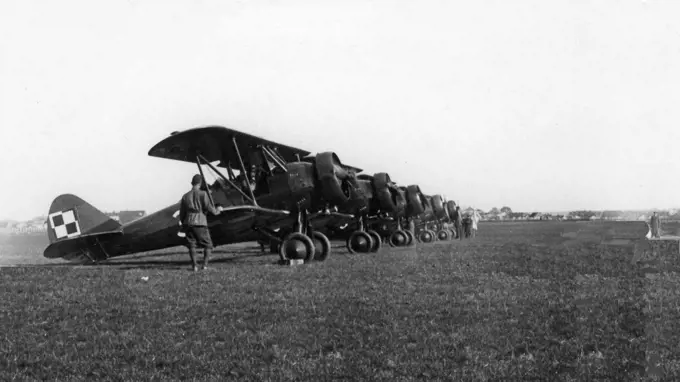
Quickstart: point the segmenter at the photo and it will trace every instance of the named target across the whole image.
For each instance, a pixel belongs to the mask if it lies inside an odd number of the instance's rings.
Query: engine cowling
[[[456,203],[453,201],[451,200],[446,202],[446,209],[450,218],[453,219],[454,215],[455,217]]]
[[[406,213],[410,216],[416,216],[422,214],[426,208],[429,204],[425,197],[421,191],[418,185],[411,185],[406,188],[407,205],[407,209]]]
[[[391,180],[387,173],[376,173],[373,178],[373,183],[375,191],[375,196],[378,202],[381,211],[400,216],[405,212],[406,206],[406,193],[400,190]]]
[[[369,208],[371,201],[374,197],[373,186],[371,180],[357,179],[350,179],[349,182],[351,186],[350,191],[350,199],[343,207],[353,210]]]
[[[423,195],[426,202],[425,203],[425,210],[423,214],[422,215],[423,218],[430,219],[434,217],[432,205],[432,196],[428,195]]]
[[[321,187],[321,193],[325,199],[333,205],[344,206],[352,199],[352,188],[355,188],[352,184],[351,175],[347,170],[343,168],[338,156],[332,152],[324,152],[316,155],[315,162],[315,171],[317,179]]]
[[[438,194],[431,197],[431,199],[432,207],[434,215],[437,219],[447,219],[448,215],[441,195]]]

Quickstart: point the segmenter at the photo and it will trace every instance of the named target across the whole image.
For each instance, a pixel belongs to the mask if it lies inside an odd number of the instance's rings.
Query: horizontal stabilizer
[[[45,258],[63,258],[70,261],[79,262],[91,262],[108,258],[108,254],[106,254],[103,248],[99,244],[100,240],[105,240],[113,236],[123,235],[122,229],[117,231],[103,232],[82,235],[72,238],[65,239],[52,243],[45,249],[43,254]]]

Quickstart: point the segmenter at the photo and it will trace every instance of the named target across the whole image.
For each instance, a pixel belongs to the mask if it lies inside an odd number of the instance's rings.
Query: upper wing
[[[151,156],[196,163],[196,155],[200,154],[210,162],[222,161],[221,166],[225,166],[229,162],[234,164],[238,163],[238,156],[233,147],[232,139],[236,138],[236,143],[241,155],[245,155],[258,146],[266,146],[278,153],[286,162],[296,161],[296,154],[302,157],[310,154],[310,152],[297,148],[266,140],[262,138],[220,126],[206,126],[172,133],[170,136],[153,146],[147,154]]]

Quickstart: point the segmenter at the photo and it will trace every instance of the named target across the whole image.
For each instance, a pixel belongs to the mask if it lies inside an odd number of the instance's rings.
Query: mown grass
[[[192,274],[184,251],[159,258],[157,253],[119,261],[114,265],[91,267],[28,267],[2,268],[0,316],[0,379],[121,380],[326,380],[335,379],[358,380],[671,380],[680,377],[678,318],[680,314],[675,261],[677,246],[650,248],[634,243],[625,247],[601,246],[593,242],[565,238],[559,234],[572,229],[601,234],[615,230],[623,235],[638,234],[638,224],[545,223],[482,224],[479,237],[473,241],[441,243],[368,255],[350,255],[338,250],[327,262],[295,267],[273,266],[276,256],[254,256],[255,250],[240,248],[238,254],[218,253],[212,270]]]

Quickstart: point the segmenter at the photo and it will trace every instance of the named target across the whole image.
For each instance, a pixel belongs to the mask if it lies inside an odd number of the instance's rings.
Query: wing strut
[[[262,146],[263,151],[274,161],[276,165],[278,165],[284,172],[288,172],[284,162],[283,161],[280,157],[276,156],[274,152],[270,148],[266,146]]]
[[[247,184],[247,187],[251,197],[251,199],[254,205],[257,206],[256,200],[252,190],[248,176],[237,144],[236,137],[232,137],[232,143],[238,158],[240,166],[241,166],[241,173]]]
[[[215,172],[223,179],[227,182],[234,188],[243,196],[254,205],[257,205],[253,199],[252,199],[240,189],[242,188],[238,186],[229,179],[228,179],[216,168],[201,155],[199,153],[198,159],[201,160]]]
[[[210,189],[204,175],[201,165],[199,156],[196,156],[196,161],[202,180],[211,203],[214,207],[214,201],[211,194]]]

